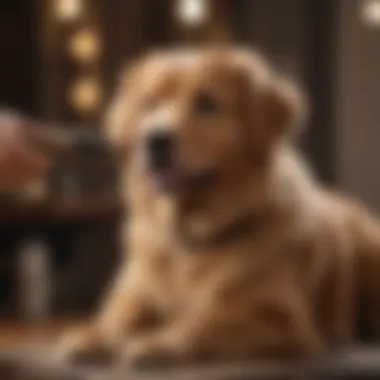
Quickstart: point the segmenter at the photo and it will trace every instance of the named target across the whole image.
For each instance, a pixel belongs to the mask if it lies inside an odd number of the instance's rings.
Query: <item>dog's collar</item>
[[[195,249],[209,249],[229,244],[235,242],[249,234],[255,233],[263,224],[267,218],[268,214],[268,209],[266,212],[252,213],[241,216],[231,221],[227,224],[216,231],[205,236],[199,237],[191,236],[187,236],[183,239],[185,244],[189,247]]]

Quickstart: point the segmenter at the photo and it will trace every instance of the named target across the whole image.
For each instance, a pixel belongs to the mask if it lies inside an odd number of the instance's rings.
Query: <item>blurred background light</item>
[[[362,16],[365,23],[370,26],[375,26],[380,27],[380,1],[378,0],[369,0],[365,1],[362,7]]]
[[[83,14],[84,10],[83,0],[55,0],[54,15],[61,21],[66,22],[75,21],[79,19]]]
[[[191,27],[195,27],[199,26],[207,21],[209,14],[209,5],[207,0],[177,0],[177,17],[180,23],[184,24],[186,26]]]
[[[100,85],[97,79],[92,77],[84,77],[79,79],[75,82],[70,90],[70,100],[75,109],[82,112],[89,112],[93,111],[100,105],[101,99],[101,90]]]
[[[101,46],[98,34],[93,30],[88,28],[86,29],[80,30],[74,34],[71,38],[69,42],[69,51],[70,55],[78,61],[85,63],[88,63],[97,59],[99,56],[101,50]]]

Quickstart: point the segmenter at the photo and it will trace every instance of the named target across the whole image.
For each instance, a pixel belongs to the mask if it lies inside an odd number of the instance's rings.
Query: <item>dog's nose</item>
[[[174,148],[175,140],[171,133],[167,132],[155,132],[147,137],[146,144],[149,156],[152,162],[151,163],[155,166],[160,166],[168,164],[172,157],[173,152]]]

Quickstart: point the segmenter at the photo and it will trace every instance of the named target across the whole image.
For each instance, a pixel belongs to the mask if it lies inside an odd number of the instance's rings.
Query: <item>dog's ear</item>
[[[278,75],[261,56],[251,55],[245,55],[245,59],[241,61],[240,72],[240,87],[244,89],[241,93],[241,113],[244,118],[244,122],[247,135],[247,141],[250,141],[256,151],[270,149],[279,141],[295,134],[298,130],[306,114],[306,106],[304,97],[301,92],[295,84],[289,80]]]
[[[258,90],[255,97],[253,107],[255,115],[253,115],[255,124],[267,134],[267,138],[274,139],[288,136],[297,133],[305,116],[306,107],[304,98],[299,89],[290,81],[284,78],[278,77],[272,74]]]
[[[127,154],[136,136],[136,126],[133,119],[136,117],[137,105],[137,97],[138,82],[140,77],[141,65],[141,61],[137,61],[124,69],[120,78],[118,87],[113,96],[105,116],[105,133],[108,140],[117,153],[119,155],[123,157]]]

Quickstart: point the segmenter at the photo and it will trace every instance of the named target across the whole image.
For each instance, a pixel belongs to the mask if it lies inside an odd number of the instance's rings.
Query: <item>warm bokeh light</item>
[[[55,0],[55,4],[54,11],[55,15],[59,20],[68,22],[69,21],[74,21],[80,18],[84,11],[84,7],[83,0]]]
[[[178,0],[177,9],[177,17],[181,23],[185,25],[190,27],[194,27],[198,26],[202,24],[206,21],[208,17],[209,9],[207,0]]]
[[[362,15],[363,19],[367,25],[374,26],[380,26],[380,1],[378,0],[369,0],[364,3],[362,11]]]
[[[99,55],[101,50],[101,46],[98,34],[94,30],[88,29],[80,30],[73,35],[69,42],[69,51],[72,57],[81,62],[86,63],[93,61],[97,59]]]
[[[95,78],[91,77],[84,77],[75,82],[72,87],[70,91],[70,100],[73,106],[79,111],[86,112],[90,112],[100,105],[101,97],[101,90],[99,82]]]

